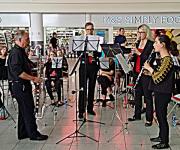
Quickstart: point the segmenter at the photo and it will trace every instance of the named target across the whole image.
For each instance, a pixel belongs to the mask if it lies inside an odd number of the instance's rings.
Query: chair
[[[101,89],[102,91],[101,86],[98,82],[97,80],[96,85],[96,97],[94,105],[95,104],[99,104],[94,106],[100,106],[100,102],[104,102],[103,101],[101,98]],[[115,91],[116,87],[115,89],[115,84],[112,84],[111,86],[112,90],[112,94],[115,95],[116,93]],[[113,109],[114,109],[114,106],[108,105],[105,106],[107,106]],[[107,99],[107,97],[109,98],[109,96],[107,96],[106,97],[106,102],[110,101],[110,99]],[[114,103],[112,104],[114,105]]]
[[[168,118],[172,112],[176,107],[179,103],[180,105],[180,94],[176,94],[178,95],[175,95],[171,97],[171,101],[173,101],[174,105],[169,112],[167,116]]]

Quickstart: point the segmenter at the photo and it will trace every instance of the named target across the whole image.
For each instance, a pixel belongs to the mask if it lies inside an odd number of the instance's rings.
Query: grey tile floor
[[[128,122],[127,126],[127,130],[124,129],[126,121],[126,110],[128,118],[133,115],[133,108],[129,107],[128,109],[123,108],[122,105],[123,95],[119,96],[117,100],[118,104],[117,112],[121,119],[119,120],[116,114],[113,120],[111,119],[116,111],[108,107],[102,109],[101,105],[94,106],[94,109],[97,115],[94,117],[87,114],[87,119],[91,120],[105,123],[105,125],[97,123],[85,122],[79,131],[84,134],[98,141],[97,143],[93,140],[86,137],[80,137],[68,138],[56,145],[57,142],[72,133],[76,130],[76,122],[72,121],[76,118],[76,104],[75,97],[70,93],[71,101],[68,103],[74,107],[65,107],[55,108],[53,112],[51,107],[46,107],[45,112],[43,119],[37,120],[38,127],[41,132],[49,135],[48,141],[41,141],[35,142],[28,139],[22,140],[21,141],[17,140],[15,124],[10,117],[5,120],[0,120],[0,150],[65,150],[151,150],[151,146],[154,144],[150,142],[150,137],[154,137],[157,136],[158,130],[158,125],[154,120],[152,127],[144,127],[145,117],[146,116],[142,115],[142,121]],[[168,120],[170,128],[170,145],[172,150],[180,150],[180,126],[172,127],[171,122],[171,114]],[[17,113],[15,110],[11,100],[8,100],[9,104],[5,106],[17,122]],[[73,75],[70,79],[70,91],[75,88],[74,85],[75,80]],[[83,123],[79,120],[77,123],[78,127]],[[180,113],[177,107],[176,112],[178,117]],[[45,102],[50,103],[48,96]],[[74,61],[69,61],[72,65]],[[170,109],[172,106],[170,104]]]

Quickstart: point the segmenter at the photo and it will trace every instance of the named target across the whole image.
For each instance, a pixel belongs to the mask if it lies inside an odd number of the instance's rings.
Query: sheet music
[[[86,37],[87,39],[87,49],[85,50],[90,51],[96,51],[101,52],[101,50],[100,43],[101,45],[104,41],[104,37],[102,37],[95,35],[89,35],[85,36],[74,36],[69,39],[69,51],[84,51]]]
[[[119,53],[123,52],[122,51],[119,45],[120,44],[100,44],[100,46],[101,46],[104,53],[106,57],[113,57]]]
[[[32,62],[37,63],[39,61],[39,57],[37,56],[32,56],[29,58]]]
[[[103,69],[109,69],[109,59],[105,58],[101,58],[99,59],[100,61],[100,68]]]
[[[131,69],[127,63],[127,62],[124,57],[123,57],[121,53],[120,53],[116,55],[116,57],[118,60],[118,61],[122,68],[125,73],[126,74],[130,72],[131,70]]]
[[[63,57],[53,57],[52,62],[52,68],[62,68],[62,63]]]
[[[8,66],[8,57],[10,56],[7,55],[5,63],[5,66]]]

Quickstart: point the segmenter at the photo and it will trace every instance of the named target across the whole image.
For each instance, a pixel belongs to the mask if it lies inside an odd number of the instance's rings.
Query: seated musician
[[[111,87],[114,83],[115,68],[115,64],[113,59],[111,58],[107,58],[105,59],[109,59],[109,67],[106,69],[102,69],[101,67],[100,71],[100,75],[97,80],[99,81],[97,82],[101,85],[102,91],[101,91],[103,103],[102,101],[102,107],[106,107],[106,101],[107,103],[106,96],[108,92],[109,94],[110,101],[114,101],[115,100],[113,95],[112,94],[112,89]]]
[[[0,80],[4,81],[5,80],[9,79],[8,78],[7,66],[6,62],[7,64],[8,54],[8,48],[4,46],[2,47],[0,47]],[[13,99],[14,95],[12,91],[12,86],[11,82],[7,82],[9,83],[9,89],[12,97]],[[0,99],[0,101],[0,107],[1,109],[1,105],[2,103]],[[3,83],[5,82],[1,82]],[[0,94],[1,95],[1,92]],[[0,97],[1,99],[1,96]]]
[[[7,47],[3,46],[5,47],[0,47],[0,73],[1,71],[0,76],[0,80],[7,80],[8,76],[7,71],[6,61],[7,61],[8,50]]]
[[[63,56],[62,67],[63,68],[52,68],[52,63],[53,57],[56,57],[57,56],[56,52],[52,51],[51,50],[50,55],[48,61],[45,65],[45,74],[47,78],[47,80],[45,82],[46,88],[51,100],[51,105],[62,106],[64,104],[61,98],[61,88],[63,85],[62,75],[62,71],[65,70],[65,72],[68,68],[68,65],[66,60]],[[58,99],[57,103],[54,99],[54,97],[52,91],[52,83],[54,84],[57,94]]]

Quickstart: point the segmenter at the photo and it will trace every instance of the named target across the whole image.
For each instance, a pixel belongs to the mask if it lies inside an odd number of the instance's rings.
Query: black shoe
[[[30,137],[27,136],[18,136],[18,140],[22,140]]]
[[[80,118],[78,119],[83,119],[84,118],[83,113],[79,113],[78,117]]]
[[[155,145],[153,145],[152,148],[155,149],[166,149],[170,147],[169,144],[161,143]]]
[[[35,137],[30,138],[30,140],[37,141],[47,140],[48,138],[48,136],[46,135],[39,134],[41,135],[38,135]]]
[[[94,115],[95,117],[96,114],[93,110],[89,111],[91,110],[86,111],[89,113],[87,114]]]
[[[106,107],[106,100],[103,100],[102,103],[102,107]]]
[[[128,118],[128,121],[132,122],[133,121],[137,121],[141,120],[141,118],[137,118],[133,117],[134,118]]]
[[[154,138],[150,138],[150,141],[155,142],[161,142],[161,138],[160,137],[156,137]]]
[[[64,103],[62,102],[58,102],[56,106],[59,107],[64,105]]]
[[[51,104],[49,105],[56,106],[57,102],[51,102]]]
[[[110,99],[109,101],[115,101],[115,99],[113,95],[111,94],[109,95]]]
[[[141,111],[141,113],[145,113],[146,112],[146,108],[143,107]]]
[[[152,126],[152,122],[146,122],[145,125],[145,127],[149,127]]]

